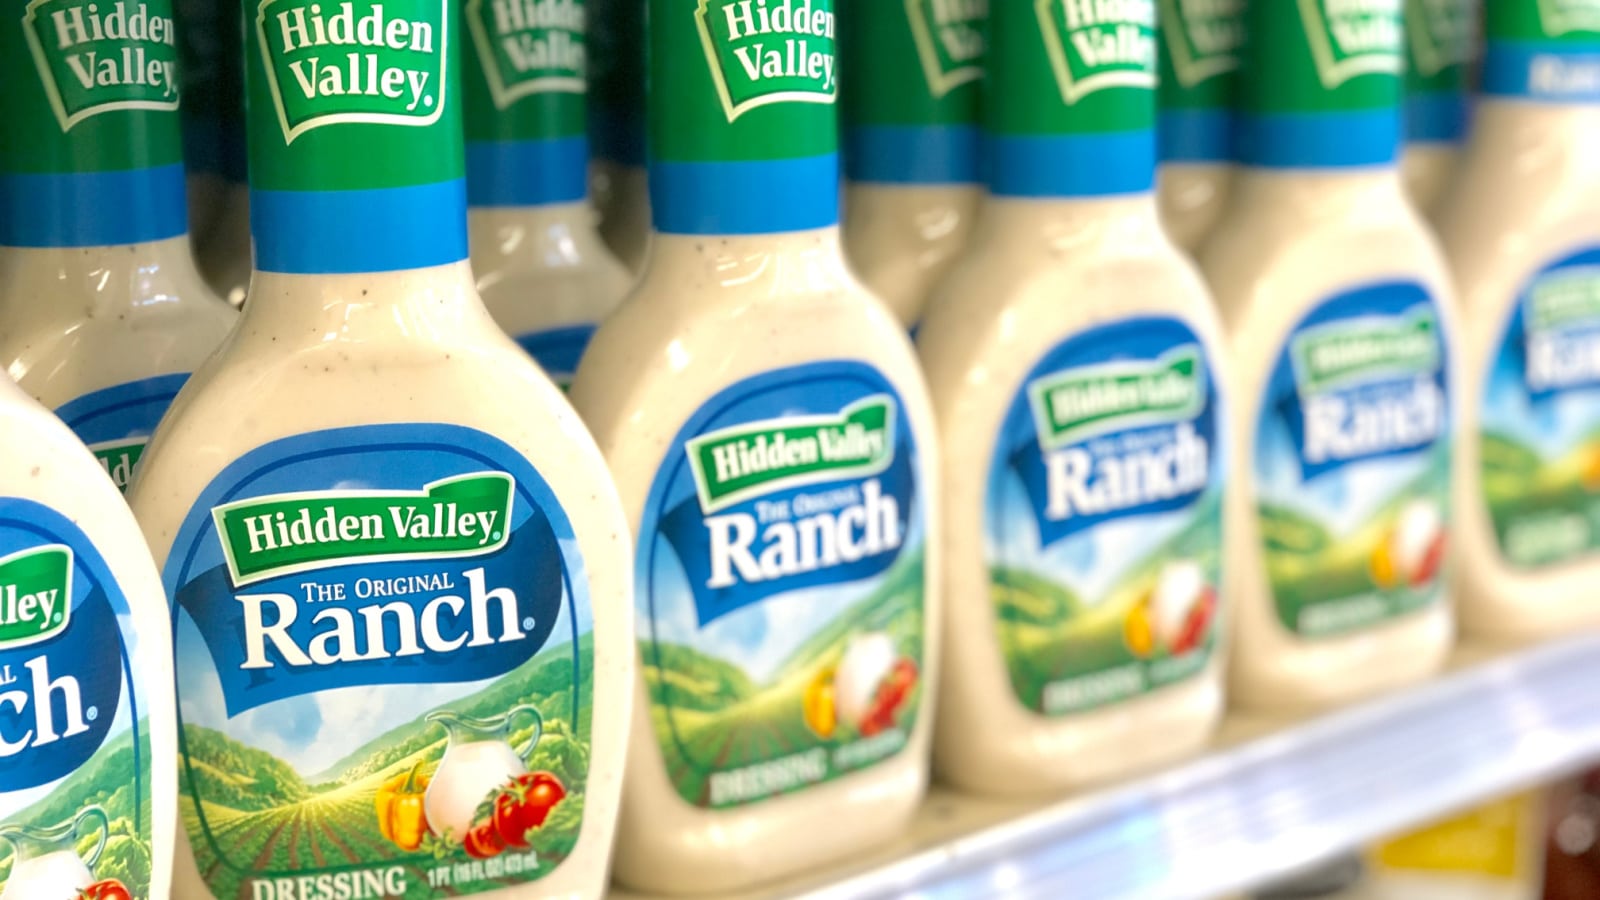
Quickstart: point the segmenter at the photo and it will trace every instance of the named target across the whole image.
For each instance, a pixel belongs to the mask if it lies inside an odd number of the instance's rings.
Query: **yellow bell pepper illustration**
[[[838,717],[835,694],[834,681],[835,670],[830,665],[817,673],[807,687],[803,696],[803,717],[808,728],[821,738],[828,739],[832,737],[837,727]]]
[[[375,803],[380,832],[384,838],[406,851],[413,851],[419,848],[428,829],[423,798],[431,778],[420,771],[425,763],[420,760],[406,773],[397,775],[382,784],[376,794]]]

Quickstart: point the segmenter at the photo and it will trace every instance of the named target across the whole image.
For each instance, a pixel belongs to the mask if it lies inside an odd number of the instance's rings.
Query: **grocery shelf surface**
[[[1535,648],[1494,653],[1470,646],[1459,652],[1450,673],[1406,691],[1300,722],[1233,716],[1225,723],[1216,749],[1203,757],[1124,784],[1064,800],[1017,803],[968,797],[935,787],[906,838],[867,857],[746,896],[841,900],[910,896],[925,900],[989,897],[1109,900],[1203,900],[1260,884],[1336,853],[1426,822],[1462,807],[1552,779],[1600,757],[1600,635],[1589,635]],[[618,890],[618,900],[643,900],[642,896]]]

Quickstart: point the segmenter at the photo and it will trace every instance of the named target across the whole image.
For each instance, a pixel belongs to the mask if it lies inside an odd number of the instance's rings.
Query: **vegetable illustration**
[[[857,636],[850,640],[835,671],[833,689],[838,718],[848,723],[861,723],[872,710],[878,687],[889,674],[896,661],[897,655],[893,640],[885,632],[876,632]]]
[[[1181,655],[1197,648],[1203,643],[1216,610],[1217,600],[1214,588],[1206,583],[1204,570],[1193,560],[1177,560],[1164,566],[1150,591],[1130,607],[1123,624],[1124,641],[1129,650],[1141,658],[1151,657],[1159,647],[1174,655]]]
[[[812,679],[805,691],[802,702],[803,717],[808,728],[820,738],[831,739],[837,729],[838,717],[834,685],[835,667],[825,667]]]
[[[543,724],[537,708],[525,704],[514,707],[501,716],[479,719],[446,710],[432,712],[426,720],[445,728],[448,739],[445,752],[425,792],[424,809],[429,828],[436,835],[451,841],[465,841],[469,833],[481,825],[480,806],[497,795],[504,786],[528,772],[527,763],[543,732]],[[511,746],[513,722],[525,718],[533,726],[531,735],[520,750]]]
[[[1437,576],[1443,561],[1447,540],[1441,514],[1436,504],[1427,500],[1415,499],[1406,503],[1395,516],[1384,537],[1374,549],[1370,565],[1371,575],[1376,586],[1389,588],[1403,583],[1417,589],[1429,585]]]
[[[384,838],[406,851],[414,851],[420,847],[429,828],[424,806],[425,793],[431,779],[420,772],[425,762],[420,760],[406,773],[397,775],[382,784],[376,794],[375,803],[380,832]]]
[[[81,890],[78,895],[79,900],[132,900],[131,893],[123,883],[115,879],[107,879],[95,883]]]
[[[505,851],[506,844],[492,822],[485,822],[468,831],[464,843],[464,848],[468,855],[475,859],[489,859]]]
[[[520,776],[512,780],[495,799],[492,820],[496,830],[506,846],[515,849],[526,849],[529,845],[527,834],[543,825],[551,810],[566,797],[566,789],[553,773],[541,771]]]
[[[872,707],[859,725],[859,730],[863,736],[869,737],[893,726],[895,715],[908,699],[917,680],[918,670],[914,661],[904,657],[896,661],[889,674],[879,686]]]

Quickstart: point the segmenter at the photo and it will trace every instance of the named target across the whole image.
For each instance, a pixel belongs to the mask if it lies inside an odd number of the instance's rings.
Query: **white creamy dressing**
[[[630,595],[631,550],[601,458],[563,395],[498,328],[478,300],[466,261],[436,267],[367,275],[297,275],[257,272],[239,326],[216,356],[186,385],[151,444],[129,497],[160,566],[165,564],[179,526],[204,487],[241,454],[274,440],[319,430],[374,423],[452,423],[488,432],[525,455],[550,486],[573,526],[589,578],[594,622],[594,714],[585,811],[577,847],[555,871],[532,883],[472,895],[487,898],[593,897],[603,893],[620,786],[634,664]],[[209,895],[185,840],[177,860],[177,897],[204,897]]]
[[[1227,332],[1234,397],[1231,419],[1236,452],[1227,506],[1226,594],[1232,602],[1234,624],[1230,679],[1231,698],[1246,706],[1284,708],[1321,706],[1395,687],[1431,674],[1443,664],[1453,638],[1450,603],[1437,602],[1419,611],[1343,636],[1302,639],[1288,632],[1273,609],[1273,596],[1267,582],[1253,484],[1252,446],[1264,388],[1289,331],[1313,306],[1350,288],[1385,280],[1418,281],[1436,299],[1446,346],[1453,348],[1454,301],[1444,263],[1432,237],[1403,195],[1398,173],[1390,167],[1334,171],[1241,169],[1229,214],[1204,249],[1200,261],[1216,297]],[[1466,380],[1459,377],[1458,354],[1452,354],[1448,374],[1454,399],[1449,414],[1457,422]]]
[[[1443,206],[1437,219],[1460,293],[1463,313],[1459,355],[1471,402],[1465,403],[1457,456],[1452,539],[1463,549],[1456,556],[1456,590],[1463,627],[1479,635],[1503,640],[1523,640],[1562,635],[1600,623],[1600,605],[1594,601],[1594,582],[1600,575],[1600,556],[1590,553],[1556,566],[1520,570],[1507,564],[1495,538],[1482,496],[1478,431],[1483,384],[1514,304],[1536,271],[1571,253],[1600,245],[1600,222],[1595,211],[1600,199],[1600,173],[1594,166],[1593,148],[1600,145],[1600,108],[1488,99],[1479,102],[1473,135],[1464,154],[1456,194]]]
[[[169,617],[165,594],[138,526],[115,487],[101,475],[100,465],[64,424],[5,377],[0,377],[0,469],[0,496],[21,498],[42,504],[72,521],[100,553],[127,600],[137,641],[129,669],[143,681],[151,756],[159,762],[150,767],[151,838],[150,897],[171,896],[173,836],[182,832],[178,822],[176,769],[177,749]],[[29,881],[42,889],[45,884],[65,898],[74,887],[88,886],[86,866],[77,855],[53,851],[11,871],[4,896],[8,900],[33,900],[47,894],[24,890]]]
[[[991,198],[987,200],[965,255],[934,294],[917,342],[934,401],[945,458],[941,482],[944,490],[945,586],[950,595],[943,648],[950,673],[939,685],[935,763],[942,778],[969,790],[1019,795],[1086,785],[1134,772],[1196,750],[1207,742],[1222,710],[1220,656],[1196,676],[1156,691],[1089,711],[1057,717],[1045,717],[1019,704],[1000,651],[984,533],[990,466],[998,429],[1026,376],[1044,354],[1075,333],[1135,315],[1167,315],[1189,324],[1207,347],[1215,372],[1222,368],[1220,330],[1200,275],[1161,232],[1153,195],[1047,202]]]
[[[613,254],[634,274],[642,271],[652,239],[647,174],[645,166],[629,166],[606,159],[593,159],[590,163],[590,187],[592,199],[599,214],[599,234]]]
[[[1161,221],[1173,243],[1192,254],[1199,249],[1225,211],[1234,177],[1234,166],[1225,163],[1165,162],[1160,165],[1157,176]]]
[[[192,260],[186,235],[158,241],[106,247],[0,248],[0,363],[25,390],[52,410],[93,391],[160,375],[192,372],[220,344],[238,316],[202,283]]]
[[[1401,154],[1400,171],[1407,196],[1420,213],[1437,224],[1438,209],[1457,169],[1461,151],[1457,146],[1446,143],[1407,143]]]
[[[598,323],[615,308],[632,283],[632,276],[601,242],[593,226],[595,215],[586,202],[522,207],[473,207],[468,214],[472,269],[485,306],[502,329],[513,338],[553,328]]]
[[[744,238],[656,234],[650,267],[635,291],[595,336],[569,394],[593,433],[613,472],[629,521],[637,532],[656,470],[684,421],[718,390],[765,371],[824,360],[862,360],[876,367],[900,393],[909,425],[917,434],[921,470],[939,471],[932,415],[914,355],[900,323],[853,279],[842,260],[837,227]],[[676,892],[715,892],[801,873],[901,834],[923,795],[931,731],[930,714],[919,715],[904,749],[868,768],[755,804],[712,811],[684,803],[668,778],[653,728],[645,682],[636,684],[627,800],[620,822],[616,876],[626,884]],[[937,586],[939,493],[926,483],[918,495],[928,522],[925,615],[931,635],[941,613]],[[925,671],[937,682],[938,646],[931,640],[923,655]]]
[[[977,185],[896,185],[848,182],[845,192],[844,242],[850,263],[865,286],[885,303],[907,328],[918,323],[930,293],[954,264],[971,230],[982,192]]]

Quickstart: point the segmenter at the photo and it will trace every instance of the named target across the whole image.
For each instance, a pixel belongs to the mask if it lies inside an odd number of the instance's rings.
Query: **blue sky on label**
[[[180,709],[184,723],[214,729],[241,743],[269,753],[292,766],[308,783],[331,779],[340,773],[326,771],[359,747],[393,729],[420,719],[443,704],[477,693],[500,679],[494,678],[471,682],[352,687],[329,690],[268,703],[229,719],[214,663],[196,626],[186,612],[179,613],[177,651],[180,674]],[[570,642],[572,628],[568,605],[564,599],[552,637],[540,651],[540,656],[566,647]],[[592,630],[592,612],[585,606],[579,612],[580,634]]]

